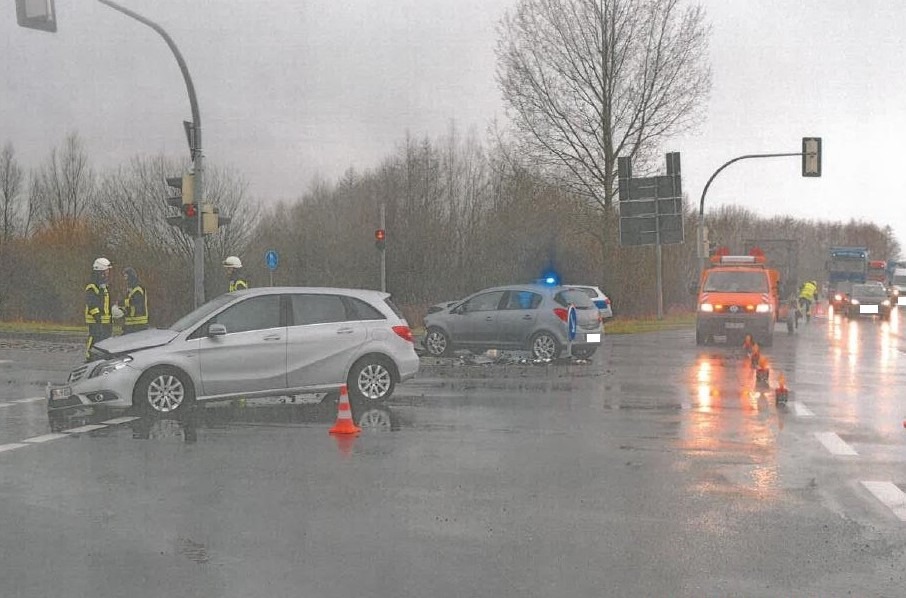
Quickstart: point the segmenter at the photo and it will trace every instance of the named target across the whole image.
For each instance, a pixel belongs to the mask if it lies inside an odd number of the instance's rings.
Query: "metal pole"
[[[385,245],[381,252],[381,291],[386,293],[386,236],[385,237]],[[386,235],[385,222],[385,205],[383,202],[380,207],[380,228],[385,231],[385,235]]]
[[[203,170],[201,119],[193,83],[186,64],[174,41],[164,29],[154,22],[131,10],[121,6],[110,0],[97,0],[100,2],[134,19],[151,28],[161,36],[173,53],[183,76],[186,85],[190,103],[194,133],[190,150],[193,161],[194,181],[194,191],[193,196],[195,205],[198,212],[198,228],[193,240],[194,248],[194,302],[196,307],[204,303],[204,250],[203,227],[203,208],[202,204],[204,179]]]
[[[657,320],[663,320],[663,288],[662,265],[662,248],[660,236],[660,210],[659,212],[660,197],[656,191],[655,198],[656,251],[656,283],[657,305]]]
[[[728,161],[715,171],[709,179],[703,189],[700,201],[700,205],[697,236],[699,241],[700,275],[705,269],[705,261],[707,257],[704,250],[704,204],[707,191],[713,181],[720,172],[733,163],[744,159],[759,158],[802,156],[803,152],[796,152],[794,153],[754,154],[741,156]]]

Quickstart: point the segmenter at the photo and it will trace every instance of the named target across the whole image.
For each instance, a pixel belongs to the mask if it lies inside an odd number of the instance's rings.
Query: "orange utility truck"
[[[779,271],[767,266],[764,255],[723,255],[717,254],[710,259],[711,265],[702,272],[697,300],[696,344],[703,345],[725,336],[727,342],[742,343],[746,334],[751,334],[754,340],[762,346],[771,346],[773,339],[774,326],[780,308]]]

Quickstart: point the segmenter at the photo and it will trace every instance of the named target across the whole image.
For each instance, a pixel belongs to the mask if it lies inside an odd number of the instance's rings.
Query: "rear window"
[[[854,296],[867,297],[881,297],[886,296],[886,291],[883,286],[877,285],[854,285],[852,288],[852,293]]]
[[[590,298],[594,299],[598,295],[594,288],[586,287],[575,287],[574,291],[576,290],[580,291],[585,294]]]
[[[343,298],[347,305],[347,312],[350,320],[384,320],[387,318],[378,309],[362,300],[354,297],[347,296]]]
[[[403,313],[401,311],[393,302],[390,297],[384,299],[385,303],[392,311],[398,318],[404,319]]]
[[[754,292],[768,293],[768,288],[767,275],[763,272],[729,271],[713,271],[708,274],[703,290],[707,292],[741,292],[745,293]]]
[[[555,302],[562,306],[566,307],[570,304],[575,305],[577,309],[596,309],[589,296],[582,291],[570,289],[558,292],[554,297]]]

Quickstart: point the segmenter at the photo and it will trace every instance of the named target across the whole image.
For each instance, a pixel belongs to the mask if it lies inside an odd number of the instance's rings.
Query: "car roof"
[[[359,298],[364,300],[381,301],[390,296],[389,293],[371,289],[361,289],[334,287],[253,287],[253,288],[232,292],[237,296],[259,296],[274,294],[291,294],[298,293],[321,294],[340,294]]]

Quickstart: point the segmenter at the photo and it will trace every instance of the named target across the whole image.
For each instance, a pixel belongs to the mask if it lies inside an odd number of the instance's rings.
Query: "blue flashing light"
[[[551,285],[555,285],[556,283],[556,278],[552,276],[547,276],[544,280],[546,284]]]

